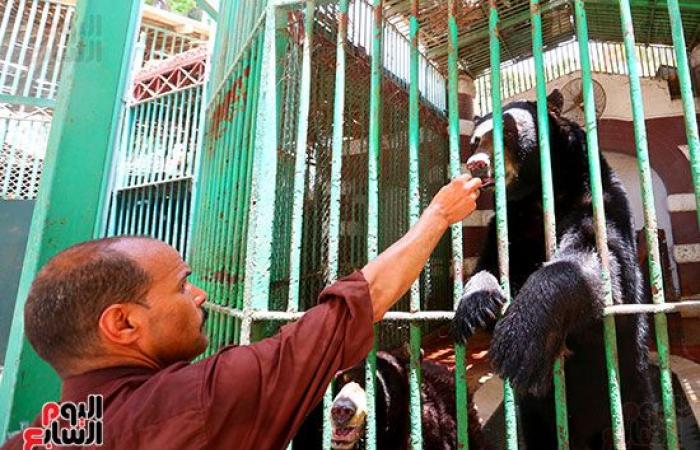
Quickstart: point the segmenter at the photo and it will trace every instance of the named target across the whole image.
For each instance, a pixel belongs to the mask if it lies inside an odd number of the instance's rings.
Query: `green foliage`
[[[185,15],[192,9],[196,7],[196,0],[165,0],[171,11],[184,15]],[[155,0],[145,0],[145,4],[153,5]]]

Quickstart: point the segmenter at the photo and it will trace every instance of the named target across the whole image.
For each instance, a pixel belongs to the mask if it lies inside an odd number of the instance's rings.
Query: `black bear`
[[[409,448],[410,429],[409,406],[408,359],[400,352],[381,352],[377,353],[376,386],[376,400],[377,448],[383,450],[404,450]],[[421,391],[423,448],[427,450],[448,450],[457,449],[457,433],[454,372],[448,366],[424,359],[421,364]],[[332,449],[347,450],[359,448],[362,442],[365,426],[367,397],[363,387],[365,383],[364,364],[339,374],[336,386],[341,388],[335,398],[330,411],[322,414],[330,414],[332,429]],[[321,410],[316,410],[307,420],[295,439],[295,448],[306,449],[319,448],[320,442],[318,435],[321,423]],[[470,403],[469,408],[469,450],[485,450],[476,411]]]
[[[465,341],[479,327],[492,331],[489,356],[493,367],[499,375],[510,380],[516,390],[524,440],[529,450],[557,449],[552,377],[554,360],[564,354],[571,449],[607,449],[613,447],[603,336],[602,314],[604,305],[604,287],[601,281],[601,264],[596,252],[596,240],[585,131],[579,125],[560,116],[563,97],[556,91],[549,96],[550,141],[555,204],[557,249],[551,261],[546,262],[536,103],[521,101],[505,105],[503,113],[510,268],[510,283],[513,301],[499,320],[505,299],[497,279],[499,273],[495,218],[490,222],[485,246],[472,276],[466,284],[453,324],[458,339]],[[639,419],[638,411],[654,407],[649,376],[646,317],[642,315],[624,315],[616,318],[622,398],[628,449],[648,449],[655,425]],[[600,160],[613,301],[617,304],[648,303],[637,261],[634,225],[625,190],[602,156]],[[486,186],[493,185],[493,121],[490,115],[477,121],[471,142],[472,154],[467,163],[468,170],[482,178]]]

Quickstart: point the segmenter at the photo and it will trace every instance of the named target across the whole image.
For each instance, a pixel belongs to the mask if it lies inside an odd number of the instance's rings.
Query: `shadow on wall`
[[[5,355],[13,314],[17,291],[30,225],[35,200],[0,200],[0,250],[0,365],[4,364]]]

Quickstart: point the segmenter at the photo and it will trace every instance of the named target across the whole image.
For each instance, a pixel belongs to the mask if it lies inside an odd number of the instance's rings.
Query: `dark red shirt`
[[[67,378],[63,382],[62,401],[84,401],[89,394],[103,394],[104,401],[104,449],[230,449],[280,450],[286,447],[310,411],[319,403],[328,384],[337,371],[354,366],[366,356],[373,343],[373,314],[367,282],[359,271],[324,289],[320,297],[321,304],[311,309],[300,320],[282,327],[278,335],[249,346],[227,346],[210,357],[196,363],[177,363],[158,371],[142,367],[124,367],[106,368]],[[22,449],[22,436],[17,435],[3,446],[1,450]]]

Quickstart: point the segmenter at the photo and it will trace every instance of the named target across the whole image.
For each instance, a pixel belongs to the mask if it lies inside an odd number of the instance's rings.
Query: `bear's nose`
[[[473,177],[481,178],[483,180],[490,178],[490,162],[487,155],[483,154],[479,154],[473,156],[468,160],[466,165],[468,169]]]
[[[349,399],[345,398],[340,398],[335,401],[331,409],[331,417],[335,423],[341,426],[345,425],[355,414],[357,409],[355,404]]]

